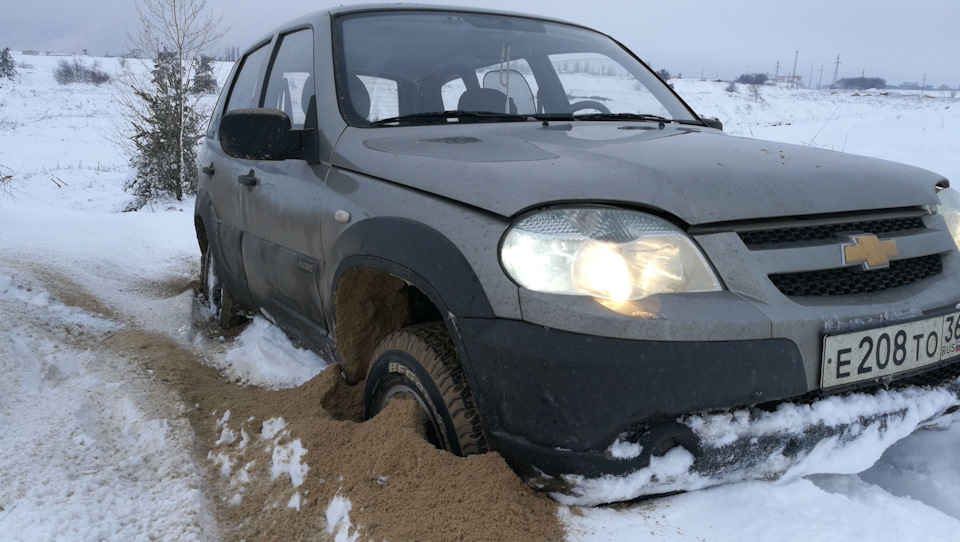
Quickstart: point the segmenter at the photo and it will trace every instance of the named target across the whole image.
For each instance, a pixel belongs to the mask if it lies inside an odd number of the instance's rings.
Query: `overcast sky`
[[[835,58],[840,57],[840,77],[883,77],[890,83],[919,82],[926,76],[926,84],[960,86],[960,0],[686,0],[472,0],[438,0],[433,3],[506,9],[575,21],[603,31],[617,38],[655,68],[690,77],[733,79],[742,73],[764,72],[773,74],[779,61],[781,75],[793,72],[796,57],[796,74],[816,84],[822,75],[824,83],[832,82]],[[90,3],[73,0],[32,0],[21,2],[6,2],[0,18],[0,47],[80,53],[84,48],[92,55],[119,54],[128,48],[127,34],[138,31],[134,0],[99,0]],[[360,2],[319,0],[207,0],[207,7],[230,27],[220,45],[246,47],[253,40],[294,16],[329,6]]]

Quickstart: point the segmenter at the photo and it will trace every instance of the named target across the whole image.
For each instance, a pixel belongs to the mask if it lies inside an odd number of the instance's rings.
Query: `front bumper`
[[[622,434],[640,435],[653,426],[692,413],[774,402],[804,394],[808,390],[801,356],[790,340],[770,339],[727,341],[643,341],[598,337],[557,330],[523,322],[500,319],[459,319],[458,328],[467,354],[471,385],[487,430],[497,449],[508,449],[525,442],[540,448],[569,450],[576,453],[605,449]],[[539,466],[549,474],[579,471],[592,476],[608,470],[587,465],[572,465],[545,459]]]
[[[717,480],[779,477],[826,443],[846,445],[870,435],[893,442],[958,405],[960,363],[948,364],[936,387],[854,394],[860,400],[832,397],[792,404],[808,392],[808,380],[798,348],[789,339],[683,342],[625,340],[578,334],[516,321],[497,319],[463,319],[456,322],[467,357],[471,384],[490,444],[528,481],[577,503],[587,504],[712,485]],[[682,477],[650,471],[666,455],[683,448],[690,456]],[[611,476],[637,483],[620,485],[631,488],[615,498],[599,497],[588,487]],[[614,443],[627,446],[628,454],[616,453]]]

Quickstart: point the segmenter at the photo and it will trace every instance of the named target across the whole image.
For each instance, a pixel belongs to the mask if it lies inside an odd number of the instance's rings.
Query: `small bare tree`
[[[220,18],[215,19],[206,12],[206,0],[137,0],[137,6],[140,22],[140,33],[130,37],[132,48],[146,52],[154,62],[152,68],[140,62],[125,62],[123,82],[116,87],[115,97],[124,109],[126,123],[117,135],[130,155],[131,163],[136,169],[136,176],[126,186],[137,198],[132,208],[138,208],[155,198],[167,196],[180,200],[184,195],[196,192],[197,146],[203,134],[203,119],[209,112],[203,96],[194,92],[195,68],[221,37]]]
[[[0,164],[0,195],[5,194],[10,195],[10,187],[12,184],[13,179],[13,175],[12,171],[8,168]]]

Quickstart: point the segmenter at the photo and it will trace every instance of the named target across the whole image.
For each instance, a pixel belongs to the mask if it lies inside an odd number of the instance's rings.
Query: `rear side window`
[[[261,69],[270,47],[265,44],[243,58],[241,66],[234,81],[225,111],[254,107],[258,105],[254,94]]]
[[[314,95],[313,62],[313,37],[310,28],[282,35],[278,50],[272,64],[267,80],[263,107],[276,109],[285,112],[291,120],[293,127],[298,129],[303,127],[311,99]]]

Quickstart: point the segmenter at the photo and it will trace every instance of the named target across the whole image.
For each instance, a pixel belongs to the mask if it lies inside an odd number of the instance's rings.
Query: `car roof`
[[[371,4],[343,5],[323,10],[334,16],[349,13],[385,11],[439,11],[463,13],[473,13],[523,17],[577,26],[583,26],[578,24],[563,20],[540,15],[530,14],[504,10],[445,5],[422,3],[377,3]]]
[[[596,30],[568,21],[545,16],[502,10],[421,3],[373,3],[365,4],[343,5],[309,12],[289,20],[261,36],[254,44],[260,45],[269,40],[277,33],[293,27],[316,23],[321,19],[332,18],[342,15],[364,13],[410,11],[438,11],[459,13],[497,15],[527,18],[585,28],[596,32]],[[251,46],[247,50],[255,48]]]

